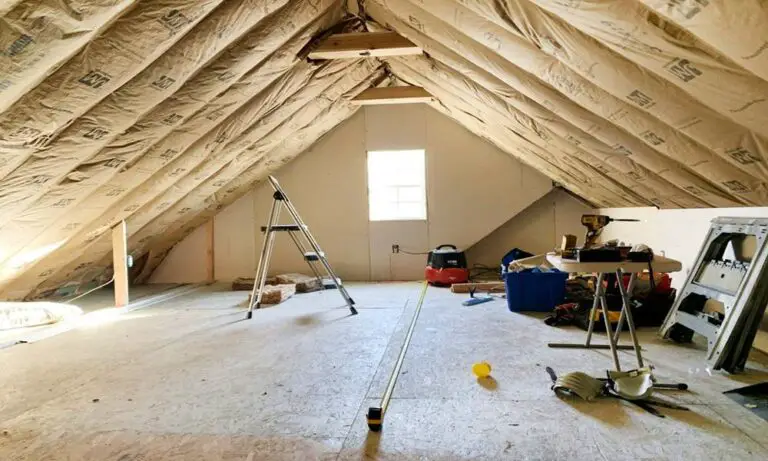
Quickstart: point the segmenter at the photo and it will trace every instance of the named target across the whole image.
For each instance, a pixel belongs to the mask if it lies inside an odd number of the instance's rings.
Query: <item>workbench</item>
[[[630,297],[637,278],[637,274],[649,269],[649,263],[628,261],[614,262],[581,262],[565,259],[555,253],[551,253],[546,256],[547,261],[558,270],[570,273],[598,273],[594,299],[589,315],[589,325],[585,343],[550,343],[548,347],[599,349],[610,349],[613,358],[616,371],[621,371],[617,350],[622,349],[634,349],[639,369],[644,367],[640,345],[636,334],[634,322],[630,307]],[[622,298],[622,307],[615,335],[613,334],[608,314],[608,309],[603,282],[608,274],[613,274],[617,276],[619,290]],[[681,262],[655,254],[650,265],[654,272],[663,273],[677,272],[682,270]],[[598,308],[601,308],[608,341],[608,345],[594,345],[590,343],[594,328],[595,315]],[[623,327],[624,320],[629,328],[632,345],[622,346],[618,345],[619,335]],[[629,282],[626,289],[622,283],[624,274],[630,274]]]

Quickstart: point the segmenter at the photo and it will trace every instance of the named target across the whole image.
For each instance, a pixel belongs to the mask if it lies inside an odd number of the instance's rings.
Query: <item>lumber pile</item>
[[[317,278],[295,273],[290,273],[267,278],[262,299],[262,304],[279,304],[292,296],[296,293],[306,293],[322,289],[322,285]],[[252,291],[255,279],[242,277],[233,281],[232,286],[232,291]]]
[[[287,274],[282,274],[275,277],[277,284],[292,284],[296,285],[296,293],[305,293],[315,291],[322,289],[322,286],[318,278],[296,273],[291,273]]]
[[[492,282],[461,283],[452,284],[450,289],[452,293],[469,293],[471,289],[482,292],[492,292],[505,291],[505,286],[503,281],[494,281]]]
[[[232,291],[252,291],[254,283],[254,278],[241,277],[234,280],[232,284]],[[278,283],[275,277],[268,277],[266,281],[266,285],[277,285]]]
[[[278,304],[288,299],[296,293],[296,284],[278,284],[276,285],[265,285],[261,303],[267,305],[273,305]],[[250,305],[251,297],[249,294],[248,301]]]

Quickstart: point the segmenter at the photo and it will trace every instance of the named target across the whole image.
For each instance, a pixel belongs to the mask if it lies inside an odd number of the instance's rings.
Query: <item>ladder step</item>
[[[278,231],[287,232],[300,231],[301,229],[299,225],[293,224],[284,224],[280,225],[273,225],[271,228],[272,231]],[[263,233],[267,231],[267,226],[261,226],[261,232]]]
[[[320,258],[325,258],[325,253],[321,251],[318,257],[317,253],[313,251],[309,251],[309,252],[304,253],[304,259],[307,261],[311,261],[311,262],[320,260]]]
[[[322,281],[324,290],[325,289],[335,289],[336,287],[336,283],[335,285],[332,278],[323,278]],[[340,278],[336,278],[337,281],[340,286],[342,285],[342,282]]]

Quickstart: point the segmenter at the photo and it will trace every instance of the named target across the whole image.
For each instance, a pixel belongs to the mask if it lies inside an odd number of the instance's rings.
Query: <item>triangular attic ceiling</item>
[[[768,129],[768,15],[759,0],[615,0],[463,0],[459,1],[375,0],[348,2],[337,0],[104,0],[60,2],[0,0],[0,293],[5,299],[36,295],[66,283],[89,281],[110,272],[110,227],[125,219],[130,230],[129,249],[136,259],[148,254],[143,273],[148,274],[180,239],[359,109],[348,101],[371,86],[413,84],[424,88],[435,97],[434,107],[583,198],[599,206],[656,206],[664,208],[768,205],[766,157]],[[304,59],[329,33],[393,30],[425,51],[425,55],[319,61]]]

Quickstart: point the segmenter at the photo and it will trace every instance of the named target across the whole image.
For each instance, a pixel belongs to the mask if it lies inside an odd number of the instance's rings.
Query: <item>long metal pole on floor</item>
[[[368,425],[370,430],[378,433],[382,429],[383,420],[389,404],[409,346],[423,303],[427,289],[429,285],[425,280],[423,287],[418,303],[396,363],[389,380],[386,390],[378,407],[369,407],[367,418]]]

